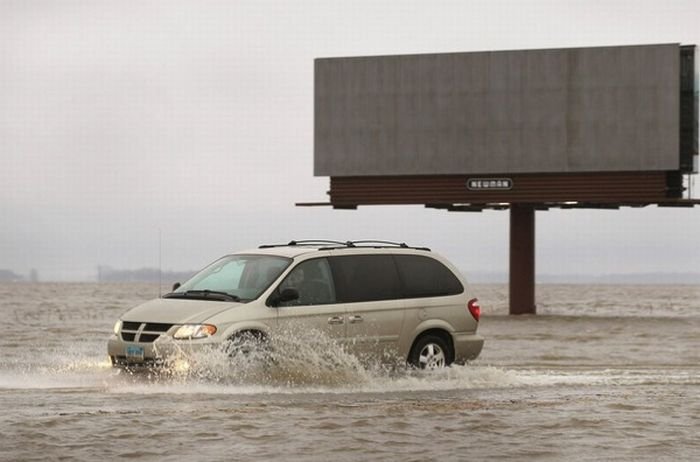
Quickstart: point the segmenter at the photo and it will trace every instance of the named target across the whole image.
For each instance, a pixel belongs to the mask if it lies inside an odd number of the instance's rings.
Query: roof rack
[[[268,244],[260,245],[258,248],[262,249],[267,248],[281,247],[292,246],[316,246],[320,245],[333,244],[337,246],[349,247],[353,247],[353,244],[349,241],[344,241],[346,242],[332,240],[314,239],[310,239],[306,240],[293,240],[285,244]]]
[[[430,249],[426,247],[415,247],[407,245],[405,242],[396,242],[381,240],[357,240],[353,241],[348,241],[356,246],[366,244],[373,247],[393,247],[408,248],[413,249],[430,251]]]
[[[394,247],[427,251],[431,251],[431,249],[426,247],[416,247],[410,246],[404,243],[380,240],[367,240],[343,241],[314,239],[307,240],[293,240],[286,244],[266,244],[258,246],[261,249],[268,248],[292,246],[318,246],[320,250],[328,250],[342,248],[353,248],[357,247],[374,248],[389,248]]]

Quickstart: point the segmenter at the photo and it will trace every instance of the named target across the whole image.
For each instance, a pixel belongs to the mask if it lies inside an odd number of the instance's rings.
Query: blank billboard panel
[[[315,60],[315,174],[320,176],[411,175],[545,173],[679,170],[680,54],[678,44],[656,45],[343,58],[325,58]]]

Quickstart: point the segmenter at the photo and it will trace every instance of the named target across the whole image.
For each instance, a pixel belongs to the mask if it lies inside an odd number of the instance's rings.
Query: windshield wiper
[[[203,290],[188,290],[184,292],[174,292],[164,295],[163,298],[186,298],[207,299],[211,299],[221,301],[233,301],[238,302],[241,300],[238,296],[224,292],[205,289]]]

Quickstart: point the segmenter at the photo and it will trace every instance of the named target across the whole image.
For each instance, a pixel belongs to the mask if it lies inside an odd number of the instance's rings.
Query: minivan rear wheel
[[[448,344],[441,337],[434,335],[425,335],[417,340],[412,347],[408,360],[409,364],[417,368],[429,370],[440,369],[449,365],[452,361],[452,355]]]

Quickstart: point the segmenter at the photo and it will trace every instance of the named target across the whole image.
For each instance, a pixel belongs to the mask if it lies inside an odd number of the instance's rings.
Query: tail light
[[[481,314],[481,308],[479,304],[478,299],[474,298],[469,301],[467,305],[468,310],[477,322],[479,321]]]

